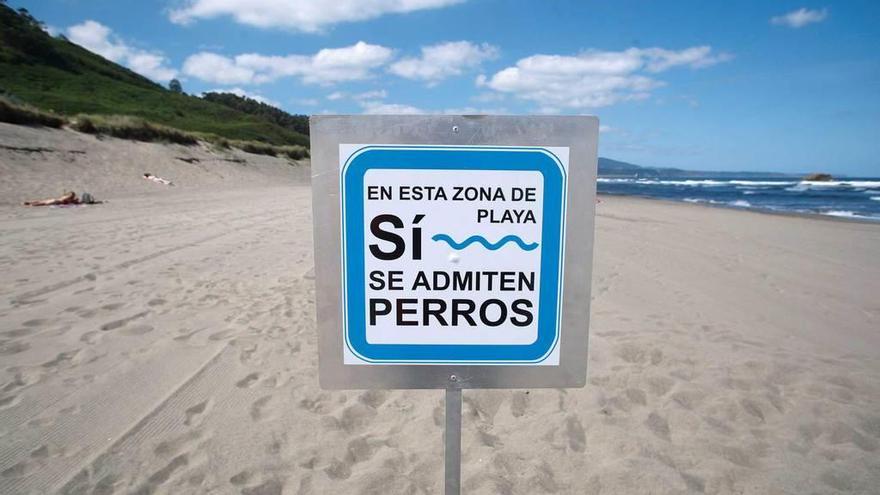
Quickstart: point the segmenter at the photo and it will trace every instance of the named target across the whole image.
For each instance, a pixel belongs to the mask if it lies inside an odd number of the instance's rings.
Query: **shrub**
[[[269,144],[253,141],[232,141],[231,145],[241,150],[249,153],[272,156],[277,156],[278,152],[278,147]]]
[[[113,136],[118,138],[148,142],[166,142],[187,145],[196,145],[200,140],[222,149],[237,148],[245,152],[276,157],[281,156],[294,160],[300,160],[310,156],[308,148],[298,145],[281,146],[255,141],[229,140],[216,134],[185,131],[153,123],[139,117],[116,115],[93,115],[81,114],[68,121],[63,117],[36,109],[28,105],[15,102],[0,95],[0,121],[23,125],[40,125],[59,128],[66,124],[74,130],[89,134]]]
[[[210,133],[193,133],[197,138],[197,139],[206,143],[220,150],[227,150],[230,148],[230,144],[229,140],[223,137]]]
[[[310,156],[308,148],[298,145],[278,146],[260,142],[250,141],[242,141],[231,141],[229,144],[234,147],[249,153],[265,155],[276,157],[281,156],[294,160],[300,160]]]
[[[0,97],[0,122],[4,122],[21,125],[40,126],[59,128],[67,122],[63,117],[47,112],[39,110],[26,104],[15,103],[4,97]]]
[[[77,131],[90,134],[98,134],[98,130],[96,126],[92,120],[87,116],[79,115],[73,119],[70,124],[71,128]]]
[[[292,160],[300,160],[309,157],[309,153],[308,149],[302,146],[295,145],[293,146],[286,146],[282,147],[282,153]]]
[[[188,145],[197,145],[198,139],[195,134],[156,124],[150,122],[138,117],[112,115],[108,116],[90,115],[78,115],[70,126],[77,131],[93,134],[107,135],[119,138],[149,142],[167,142]]]

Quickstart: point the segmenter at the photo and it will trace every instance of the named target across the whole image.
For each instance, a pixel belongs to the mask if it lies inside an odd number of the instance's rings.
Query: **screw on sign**
[[[585,384],[595,195],[598,122],[594,117],[384,116],[315,116],[311,120],[312,166],[320,378],[322,387],[337,389],[376,388],[445,388],[447,393],[446,456],[446,493],[458,493],[460,478],[460,433],[461,393],[464,388],[580,387]]]

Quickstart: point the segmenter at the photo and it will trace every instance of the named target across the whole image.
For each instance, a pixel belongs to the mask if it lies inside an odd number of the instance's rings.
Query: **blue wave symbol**
[[[538,243],[526,243],[519,237],[515,235],[508,235],[503,237],[495,243],[491,243],[484,237],[480,235],[475,235],[471,236],[459,243],[446,234],[436,234],[431,239],[435,241],[444,241],[452,248],[456,250],[463,250],[474,242],[479,243],[487,249],[495,251],[499,249],[509,242],[516,243],[523,251],[532,251],[538,247]]]

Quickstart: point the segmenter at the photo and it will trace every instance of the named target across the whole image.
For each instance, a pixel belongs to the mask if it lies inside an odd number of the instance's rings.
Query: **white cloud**
[[[445,78],[459,75],[465,70],[477,67],[484,61],[497,57],[499,50],[495,47],[486,43],[476,44],[466,41],[456,41],[421,47],[421,57],[405,58],[394,63],[389,68],[390,72],[404,78],[425,81],[432,85]]]
[[[703,68],[731,59],[730,55],[722,53],[716,55],[709,46],[700,46],[677,51],[658,48],[632,48],[621,51],[588,51],[574,56],[558,55],[535,55],[521,59],[514,66],[506,68],[489,77],[482,75],[477,78],[476,84],[502,93],[507,93],[538,103],[541,113],[558,113],[564,109],[578,110],[608,106],[622,101],[641,100],[650,97],[651,91],[666,84],[646,74],[656,74],[676,67]]]
[[[175,69],[168,67],[168,59],[160,53],[147,51],[130,46],[113,33],[111,29],[93,20],[88,20],[83,23],[71,26],[67,30],[67,35],[70,41],[79,45],[110,60],[127,66],[134,71],[154,80],[164,82],[173,78],[178,74]]]
[[[88,20],[80,24],[70,26],[67,31],[70,40],[75,43],[108,59],[115,62],[121,62],[130,49],[124,43],[116,41],[111,41],[112,31],[111,29],[93,20]]]
[[[367,101],[362,103],[362,107],[364,110],[363,114],[381,114],[404,115],[413,115],[426,113],[425,111],[417,107],[401,104],[386,103],[378,101]]]
[[[464,115],[504,115],[510,113],[504,108],[481,108],[469,106],[465,107],[456,107],[444,109],[441,113],[445,114]]]
[[[392,50],[379,45],[372,45],[361,41],[348,47],[328,49],[323,49],[313,55],[270,56],[252,53],[228,57],[208,52],[201,52],[187,58],[183,67],[183,73],[207,81],[222,84],[258,84],[272,81],[285,77],[298,77],[306,84],[330,84],[340,82],[362,80],[372,76],[372,70],[386,64],[392,56]]]
[[[140,51],[134,51],[127,56],[126,64],[134,71],[155,80],[164,82],[173,79],[177,74],[176,70],[167,66],[167,60],[163,55]]]
[[[505,95],[500,93],[488,92],[484,92],[472,97],[471,100],[480,103],[488,103],[501,101],[505,99]]]
[[[607,133],[612,132],[616,129],[611,126],[603,124],[599,126],[599,132],[602,133]]]
[[[202,93],[203,95],[210,92],[221,93],[230,93],[242,97],[246,97],[265,104],[280,108],[280,104],[276,101],[258,94],[247,91],[239,87],[235,87],[231,88],[216,88]]]
[[[273,0],[186,0],[181,8],[171,10],[169,16],[173,23],[186,24],[198,19],[216,18],[222,16],[231,16],[236,22],[262,28],[277,27],[307,32],[318,32],[337,23],[360,21],[376,18],[388,14],[400,14],[422,10],[439,8],[463,2],[462,0]]]
[[[387,103],[379,101],[362,101],[360,103],[364,114],[385,114],[408,115],[435,114],[457,114],[466,115],[489,114],[508,114],[507,110],[502,108],[493,108],[489,109],[485,108],[466,107],[450,108],[437,111],[435,110],[427,110],[417,107],[403,104]]]
[[[773,17],[769,21],[775,25],[781,25],[793,28],[800,28],[810,24],[821,22],[826,19],[828,14],[827,9],[815,10],[805,8],[801,8],[782,15]]]
[[[237,65],[235,61],[227,57],[208,52],[201,52],[187,58],[184,63],[182,69],[183,73],[203,80],[221,84],[241,84],[252,83],[255,77],[255,73],[252,69]]]
[[[380,100],[385,99],[388,95],[387,91],[383,89],[378,90],[372,90],[359,93],[350,94],[342,91],[336,91],[326,96],[326,100],[335,101],[349,98],[356,101],[375,100]]]
[[[388,94],[386,90],[382,89],[380,90],[375,90],[354,94],[352,98],[360,101],[364,100],[377,99],[382,99],[386,98]]]
[[[668,50],[660,48],[649,48],[640,51],[642,55],[647,61],[646,68],[648,72],[656,73],[664,71],[677,66],[685,66],[695,69],[707,67],[723,62],[731,60],[732,56],[726,53],[720,53],[713,56],[711,47],[707,46],[699,46],[685,49],[680,51]]]
[[[337,91],[330,94],[326,97],[327,100],[334,101],[342,99],[348,96],[345,92]]]

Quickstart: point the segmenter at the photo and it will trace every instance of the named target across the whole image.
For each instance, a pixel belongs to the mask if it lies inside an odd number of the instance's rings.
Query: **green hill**
[[[170,91],[144,77],[68,41],[62,37],[54,38],[47,34],[39,23],[23,10],[18,12],[0,2],[0,93],[43,109],[67,115],[79,114],[130,115],[182,130],[215,134],[229,139],[259,141],[279,145],[309,145],[308,137],[288,126],[281,126],[262,115],[248,113],[229,106]]]
[[[275,107],[248,97],[229,93],[208,92],[202,95],[203,99],[229,107],[251,115],[255,115],[285,128],[307,135],[309,134],[309,117],[306,115],[293,115],[286,112]]]

